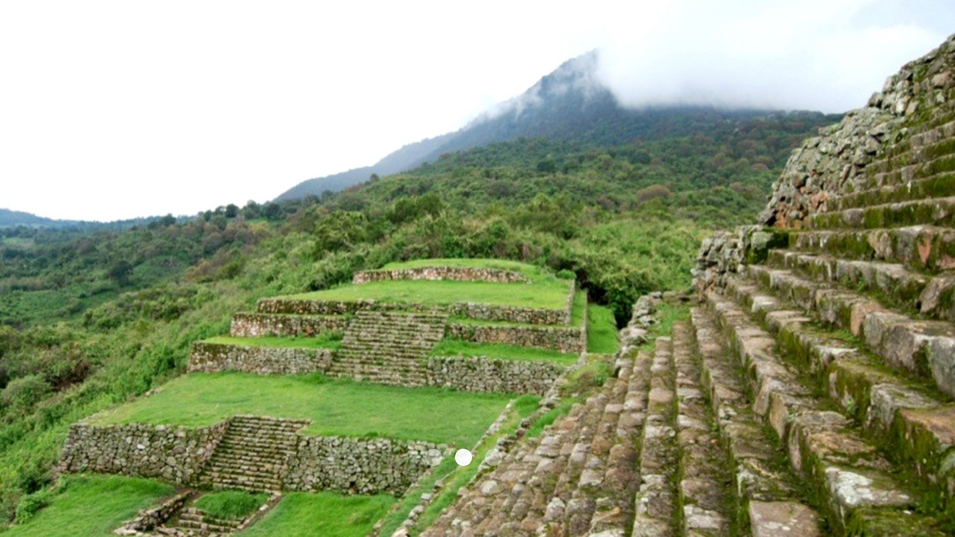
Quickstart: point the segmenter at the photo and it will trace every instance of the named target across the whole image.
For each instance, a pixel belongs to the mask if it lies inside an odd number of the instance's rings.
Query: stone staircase
[[[459,493],[457,501],[420,535],[430,537],[459,535],[508,536],[544,534],[551,535],[583,535],[596,532],[623,532],[633,510],[633,496],[639,483],[634,467],[637,453],[636,446],[644,418],[643,409],[646,403],[646,374],[633,373],[634,363],[628,359],[622,363],[618,377],[609,379],[601,392],[574,406],[569,414],[560,418],[539,437],[517,444],[496,468]],[[647,369],[650,361],[644,359],[635,367]]]
[[[225,434],[207,464],[200,479],[200,483],[219,489],[237,489],[254,491],[281,492],[289,458],[296,453],[298,445],[298,430],[308,425],[308,421],[289,420],[252,416],[236,416],[231,421]]]
[[[441,313],[407,313],[359,311],[349,325],[342,340],[342,347],[336,354],[328,370],[329,375],[389,384],[410,385],[428,385],[426,361],[429,352],[444,336],[445,326],[448,316]]]
[[[167,535],[179,537],[224,537],[236,532],[243,523],[243,519],[222,519],[214,517],[203,511],[194,507],[188,507],[178,514],[178,522],[169,527],[160,528],[155,531],[159,535]]]

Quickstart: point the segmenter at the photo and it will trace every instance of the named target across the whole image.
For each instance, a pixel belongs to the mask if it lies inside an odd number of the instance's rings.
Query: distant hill
[[[30,213],[0,208],[0,227],[24,226],[39,227],[52,227],[65,224],[74,224],[77,222],[68,222],[55,220],[38,216]]]
[[[566,62],[522,94],[492,108],[458,131],[404,146],[373,165],[302,182],[278,197],[277,201],[295,199],[311,195],[319,195],[326,190],[335,192],[367,180],[373,174],[384,176],[410,170],[426,162],[436,162],[441,155],[521,138],[545,138],[598,147],[624,145],[636,139],[651,141],[706,132],[728,122],[776,114],[780,111],[754,110],[724,110],[708,107],[661,107],[633,110],[620,107],[613,94],[595,77],[600,55],[595,50]]]

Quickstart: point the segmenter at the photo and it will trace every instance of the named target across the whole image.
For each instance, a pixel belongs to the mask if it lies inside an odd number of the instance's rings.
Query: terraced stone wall
[[[225,422],[204,428],[192,428],[137,424],[102,426],[83,424],[72,424],[61,458],[59,469],[63,472],[91,472],[155,478],[178,484],[190,483],[199,473],[224,435],[229,424]]]
[[[446,328],[445,336],[477,343],[503,344],[552,350],[564,353],[577,353],[586,351],[586,332],[584,327],[574,328],[566,327],[548,327],[472,325],[456,323],[449,323]]]
[[[425,280],[432,281],[443,280],[466,281],[481,281],[495,283],[530,283],[528,279],[518,272],[489,268],[455,267],[447,267],[436,266],[405,269],[364,271],[356,273],[353,277],[353,284],[362,284],[377,281],[402,280]]]
[[[188,372],[198,372],[211,373],[227,371],[237,371],[258,374],[292,375],[315,372],[326,372],[332,359],[332,351],[328,349],[287,348],[283,347],[246,347],[233,345],[198,342],[193,345],[188,364]]]
[[[494,359],[482,357],[430,357],[427,364],[429,384],[440,387],[448,387],[464,391],[477,392],[514,393],[544,395],[553,384],[566,370],[565,366],[548,362],[517,361]]]
[[[354,314],[361,310],[376,311],[440,312],[455,316],[481,320],[550,325],[570,324],[573,295],[569,297],[567,308],[561,309],[543,309],[469,303],[459,303],[441,307],[412,303],[389,303],[370,300],[358,301],[324,301],[277,299],[262,299],[257,304],[257,312],[265,314],[314,315],[341,315]]]
[[[385,439],[368,440],[332,437],[314,437],[300,436],[296,455],[291,458],[285,480],[286,490],[301,491],[334,490],[349,494],[370,494],[387,493],[399,496],[426,471],[439,463],[448,447],[425,442],[401,442]]]
[[[229,334],[235,337],[260,337],[267,336],[290,337],[312,337],[325,332],[338,331],[344,331],[347,327],[349,320],[348,316],[311,316],[276,314],[245,313],[233,315]]]

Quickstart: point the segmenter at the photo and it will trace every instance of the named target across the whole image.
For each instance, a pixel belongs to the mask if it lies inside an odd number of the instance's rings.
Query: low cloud
[[[601,49],[598,77],[613,92],[621,104],[628,107],[667,105],[711,105],[730,108],[751,107],[778,109],[804,109],[839,112],[863,106],[871,94],[881,88],[886,78],[908,61],[921,56],[941,43],[955,28],[955,6],[939,2],[880,0],[809,0],[783,3],[743,0],[712,2],[677,0],[647,13],[635,12],[610,26],[608,41]]]

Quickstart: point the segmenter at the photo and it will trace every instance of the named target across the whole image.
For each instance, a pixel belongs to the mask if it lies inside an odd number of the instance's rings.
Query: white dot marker
[[[466,449],[459,449],[455,454],[455,459],[456,463],[460,466],[466,466],[470,464],[472,460],[472,455],[470,451]]]

